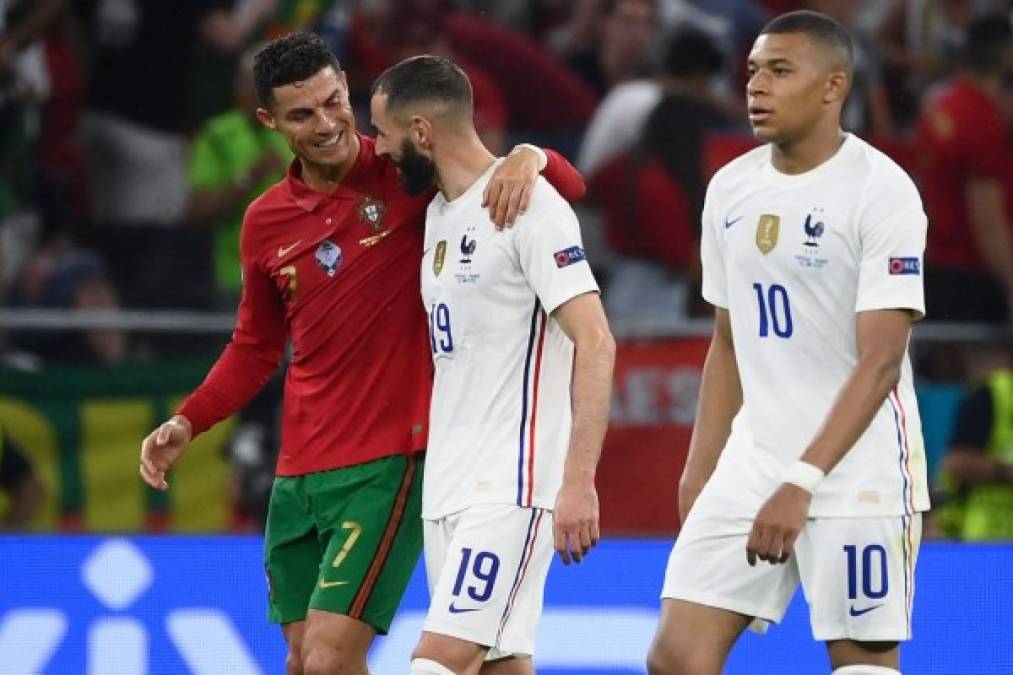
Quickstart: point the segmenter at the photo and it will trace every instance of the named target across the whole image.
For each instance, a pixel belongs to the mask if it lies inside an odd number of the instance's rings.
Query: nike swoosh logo
[[[858,617],[881,607],[882,603],[864,609],[858,610],[853,606],[850,607],[849,612],[852,617]]]
[[[454,606],[453,601],[449,606],[449,611],[455,614],[460,613],[464,613],[477,611],[481,608],[458,608]]]
[[[340,581],[328,582],[321,580],[319,583],[319,588],[324,589],[347,585],[351,582],[347,581]]]
[[[742,217],[741,216],[731,220],[726,220],[725,223],[725,229],[727,229],[731,227],[737,223],[738,221],[742,219]]]
[[[277,253],[278,257],[280,258],[285,256],[301,243],[301,240],[297,241],[297,242],[286,247],[284,246],[279,246]]]

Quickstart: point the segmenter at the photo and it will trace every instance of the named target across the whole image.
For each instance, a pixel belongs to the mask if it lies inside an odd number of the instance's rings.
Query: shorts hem
[[[513,645],[503,640],[496,644],[495,639],[491,641],[486,636],[478,635],[479,631],[471,631],[460,626],[427,620],[423,626],[423,631],[435,633],[464,640],[492,650],[494,649],[502,655],[496,658],[506,658],[511,656],[522,657],[533,657],[533,648],[514,648],[518,645]]]
[[[753,619],[757,619],[778,625],[784,617],[784,610],[779,612],[746,603],[739,599],[735,599],[725,596],[689,591],[682,589],[669,589],[665,588],[660,598],[686,601],[705,606],[728,611],[744,615]]]
[[[812,632],[814,641],[823,642],[839,640],[846,640],[862,642],[909,642],[912,638],[909,632],[905,631],[900,638],[895,631],[884,630],[882,631],[873,631],[857,634],[851,634],[845,629],[836,628],[832,629],[823,629],[818,631],[814,628]]]

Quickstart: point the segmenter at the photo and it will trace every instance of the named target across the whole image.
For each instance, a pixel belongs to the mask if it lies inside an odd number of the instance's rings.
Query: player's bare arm
[[[715,314],[715,321],[712,339],[702,371],[701,387],[694,427],[689,447],[688,456],[679,487],[679,519],[684,522],[696,498],[711,475],[730,433],[732,421],[742,405],[742,393],[735,353],[728,310],[717,308]]]
[[[164,491],[169,487],[165,476],[179,458],[192,439],[193,433],[192,423],[184,416],[176,414],[150,433],[142,442],[140,457],[140,473],[145,482],[155,489]]]
[[[834,468],[863,434],[889,393],[898,382],[911,328],[912,314],[907,310],[877,310],[858,313],[857,321],[858,362],[833,404],[822,426],[801,457],[801,461],[826,474]],[[774,563],[784,563],[790,556],[808,513],[812,492],[788,482],[782,484],[757,513],[747,544],[747,560],[751,566],[759,559]]]
[[[555,548],[564,564],[574,561],[579,563],[600,538],[598,499],[594,479],[608,422],[615,351],[615,343],[608,326],[600,296],[596,293],[585,293],[569,300],[555,310],[553,316],[574,345],[574,369],[572,385],[572,426],[569,446],[564,466],[563,481],[554,506],[554,530]]]

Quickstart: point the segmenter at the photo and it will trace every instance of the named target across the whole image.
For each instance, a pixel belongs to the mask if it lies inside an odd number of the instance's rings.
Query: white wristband
[[[522,149],[528,149],[536,153],[539,158],[539,172],[543,171],[547,165],[548,159],[547,155],[542,148],[532,144],[522,143],[514,147],[510,154],[512,155]]]
[[[783,482],[792,484],[813,494],[820,482],[824,479],[826,474],[819,468],[806,462],[800,460],[792,464],[785,475]]]

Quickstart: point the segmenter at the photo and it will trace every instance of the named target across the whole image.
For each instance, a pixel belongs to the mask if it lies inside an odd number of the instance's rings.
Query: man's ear
[[[266,108],[258,107],[256,110],[256,117],[261,124],[270,129],[275,130],[276,126],[275,120],[273,116]]]
[[[413,116],[411,120],[411,126],[410,133],[412,139],[418,147],[429,150],[432,146],[433,134],[433,127],[431,122],[426,118],[419,116]]]
[[[843,70],[835,70],[830,72],[826,82],[824,98],[824,103],[831,103],[837,101],[843,101],[848,94],[851,82],[847,72]]]

